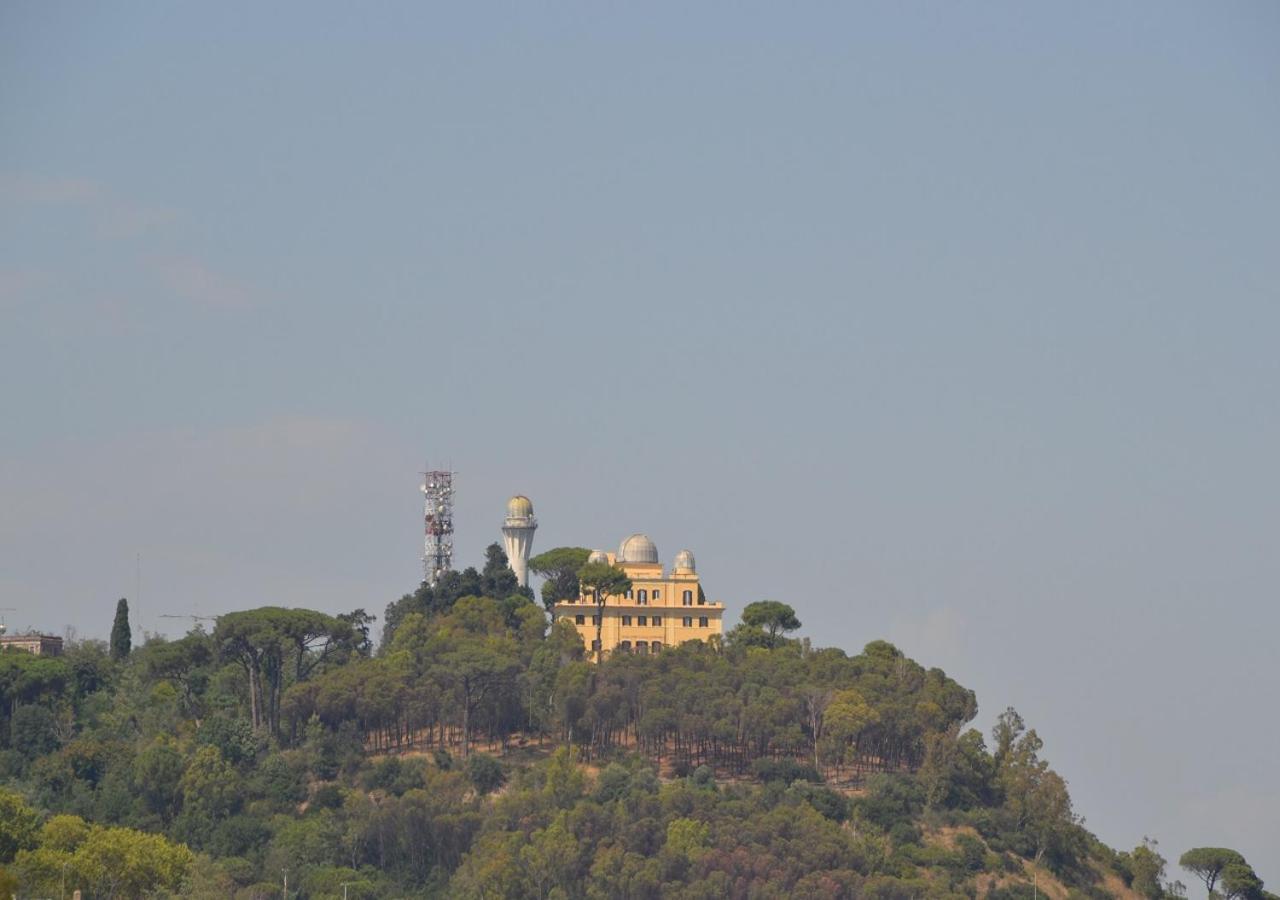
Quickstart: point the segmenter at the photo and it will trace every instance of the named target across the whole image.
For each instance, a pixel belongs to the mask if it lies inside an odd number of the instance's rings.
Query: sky
[[[117,597],[129,596],[137,630],[181,634],[191,616],[271,604],[381,611],[420,579],[422,467],[456,469],[456,566],[480,564],[512,492],[531,496],[540,521],[534,552],[565,544],[610,549],[635,530],[650,534],[665,560],[690,547],[709,595],[730,611],[765,597],[793,604],[811,640],[853,652],[881,637],[978,692],[982,730],[1011,705],[1038,731],[1090,829],[1121,850],[1153,836],[1171,862],[1192,845],[1233,846],[1280,885],[1279,653],[1280,497],[1280,7],[1271,2],[659,4],[8,3],[0,7],[0,596],[8,625],[106,637]]]

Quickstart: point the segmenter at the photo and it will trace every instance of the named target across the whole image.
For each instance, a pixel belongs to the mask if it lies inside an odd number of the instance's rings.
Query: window
[[[692,590],[684,590],[682,594],[682,605],[688,606],[692,604]]]
[[[601,641],[597,639],[592,641],[592,651],[599,651],[601,648]]]
[[[652,617],[652,624],[655,626],[662,626],[662,616],[656,616],[656,615]]]
[[[651,651],[656,654],[662,649],[662,643],[659,641],[653,641],[651,644]]]
[[[624,640],[619,645],[620,649],[625,652],[631,652],[631,642]]]
[[[601,619],[600,615],[593,615],[592,618],[591,624],[596,625],[601,625]]]
[[[682,621],[683,627],[692,627],[693,620],[691,616],[685,616]]]
[[[633,595],[633,590],[629,589],[624,592],[624,597],[627,599],[631,599]]]
[[[656,601],[660,599],[661,593],[659,589],[653,589],[651,593],[652,599]]]
[[[637,616],[637,624],[640,626],[647,626],[647,616],[643,615]]]
[[[574,617],[576,625],[581,625],[585,624],[585,618],[583,614],[579,614]]]
[[[637,599],[638,603],[643,605],[647,603],[647,592],[645,589],[641,589],[636,592],[637,594]]]
[[[704,627],[702,628],[708,627],[708,617],[704,616],[699,617],[699,627]]]
[[[646,641],[636,641],[636,647],[637,653],[644,655],[648,653],[648,645]]]
[[[630,626],[632,623],[630,615],[624,615],[621,618],[622,620],[621,624],[624,626]]]

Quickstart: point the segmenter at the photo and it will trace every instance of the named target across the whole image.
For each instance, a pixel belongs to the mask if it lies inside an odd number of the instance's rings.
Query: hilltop
[[[26,897],[80,887],[88,898],[150,896],[263,898],[281,896],[283,879],[296,897],[968,897],[1158,897],[1178,895],[1153,844],[1118,853],[1090,835],[1034,729],[1007,709],[989,738],[968,727],[979,709],[974,694],[939,669],[925,667],[879,639],[853,654],[786,637],[800,622],[785,604],[754,608],[722,640],[694,641],[651,655],[616,653],[594,665],[571,622],[551,622],[527,590],[517,589],[496,546],[482,571],[466,570],[437,588],[423,587],[390,605],[380,648],[371,643],[372,615],[265,607],[223,615],[213,629],[129,647],[127,627],[116,628],[111,646],[82,640],[54,659],[10,651],[0,655],[0,767],[7,786],[0,794],[0,890]]]

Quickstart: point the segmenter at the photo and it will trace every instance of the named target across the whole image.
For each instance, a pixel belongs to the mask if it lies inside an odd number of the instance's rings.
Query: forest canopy
[[[976,696],[941,670],[918,664],[889,643],[873,639],[856,655],[787,636],[801,625],[793,607],[772,600],[750,605],[724,639],[591,662],[574,627],[548,621],[545,606],[517,584],[496,544],[480,568],[454,572],[389,604],[377,652],[369,636],[373,617],[360,608],[344,614],[266,606],[223,615],[212,630],[128,646],[119,627],[112,642],[74,641],[59,658],[0,653],[0,892],[44,897],[79,888],[88,897],[281,897],[321,898],[406,897],[1022,897],[1053,883],[1067,896],[1180,897],[1154,841],[1117,854],[1085,831],[1062,778],[1042,756],[1043,742],[1013,709],[1002,714],[989,740],[968,726],[978,712]],[[1204,847],[1180,862],[1211,888],[1241,897],[1270,897],[1240,855]],[[586,560],[580,548],[561,548],[538,557],[535,569],[567,590]]]

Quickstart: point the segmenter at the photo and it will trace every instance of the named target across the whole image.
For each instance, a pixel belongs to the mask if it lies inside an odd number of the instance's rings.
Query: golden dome
[[[533,509],[531,501],[526,497],[522,495],[515,495],[508,501],[506,514],[508,518],[528,518],[533,516]]]

